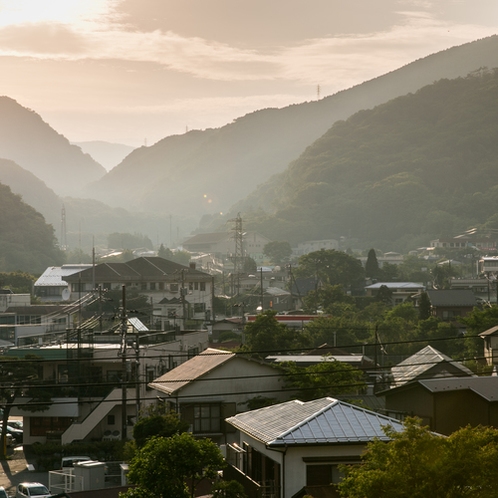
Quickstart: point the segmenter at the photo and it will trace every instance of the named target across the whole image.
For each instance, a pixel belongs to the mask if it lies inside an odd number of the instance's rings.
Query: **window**
[[[193,291],[194,290],[193,283],[194,282],[189,282],[189,291]]]
[[[85,284],[80,282],[75,282],[77,283],[71,283],[71,291],[74,292],[84,292],[85,290]]]
[[[69,417],[31,417],[30,422],[30,436],[46,436],[50,432],[64,432],[71,424],[73,420]]]
[[[199,282],[194,282],[194,290],[199,290]]]
[[[208,404],[204,405],[198,405],[194,407],[194,433],[208,433],[221,432],[221,408],[219,404]]]
[[[200,282],[200,291],[205,291],[206,289],[206,283],[204,282]]]
[[[156,290],[156,284],[155,282],[151,282],[150,285],[150,290]]]
[[[171,283],[170,286],[170,291],[174,292],[178,292],[178,287],[179,289],[178,283]]]
[[[206,308],[206,304],[204,303],[194,303],[194,313],[200,313],[205,312]]]
[[[147,283],[145,282],[143,283],[141,283],[141,290],[147,290]]]
[[[159,282],[158,285],[158,289],[160,290],[164,290],[165,286],[164,287],[164,282]]]
[[[107,425],[115,425],[115,415],[108,415],[107,418]]]

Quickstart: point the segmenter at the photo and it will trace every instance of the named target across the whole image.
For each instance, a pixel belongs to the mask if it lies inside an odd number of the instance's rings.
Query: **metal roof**
[[[448,307],[472,307],[477,306],[477,302],[476,297],[472,290],[468,289],[454,289],[450,290],[426,290],[432,306],[439,307],[443,306]]]
[[[441,379],[427,379],[418,381],[420,384],[433,393],[468,389],[474,392],[488,401],[498,401],[498,376],[493,376],[477,377],[456,377]]]
[[[230,360],[236,356],[235,353],[211,348],[205,349],[205,351],[181,364],[172,370],[155,379],[149,386],[161,392],[171,395],[178,391],[185,386],[197,379],[205,375],[220,365]]]
[[[389,289],[425,289],[424,285],[420,283],[406,282],[379,282],[365,287],[365,289],[380,289],[380,287],[386,287]]]
[[[34,284],[34,286],[40,287],[45,286],[59,286],[63,287],[68,285],[64,278],[65,277],[72,274],[88,268],[92,266],[91,264],[71,264],[67,265],[63,265],[62,267],[50,267],[45,270],[42,275],[38,278]]]
[[[391,369],[394,385],[396,387],[416,379],[420,377],[431,369],[436,365],[446,363],[461,371],[462,374],[471,376],[474,374],[468,368],[432,347],[429,345],[401,362]]]
[[[366,443],[374,439],[389,440],[382,428],[386,426],[391,426],[397,431],[403,431],[403,425],[399,421],[333,398],[328,397],[306,402],[294,400],[248,412],[241,413],[225,420],[233,426],[270,447],[274,447],[311,444],[323,444]]]

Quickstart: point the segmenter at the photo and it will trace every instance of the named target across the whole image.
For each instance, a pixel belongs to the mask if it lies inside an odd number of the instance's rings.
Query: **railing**
[[[276,485],[275,481],[266,481],[261,483],[254,481],[244,474],[237,468],[229,464],[224,470],[223,472],[225,480],[235,480],[243,485],[243,486],[248,498],[280,498],[281,494],[281,487]]]

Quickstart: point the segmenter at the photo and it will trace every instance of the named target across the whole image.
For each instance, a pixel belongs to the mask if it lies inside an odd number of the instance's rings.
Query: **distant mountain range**
[[[88,141],[86,142],[75,142],[74,145],[78,146],[84,153],[88,154],[100,164],[108,171],[109,171],[117,165],[121,163],[123,159],[133,151],[134,147],[128,145],[113,143],[102,141]]]
[[[383,76],[320,100],[278,109],[265,109],[248,114],[219,129],[194,130],[185,134],[167,137],[152,146],[133,150],[109,172],[92,157],[51,128],[40,116],[7,97],[0,97],[0,159],[0,182],[7,184],[28,203],[40,211],[59,233],[61,208],[65,205],[68,231],[77,245],[82,239],[113,232],[137,232],[149,236],[154,243],[171,246],[201,224],[201,230],[226,229],[225,220],[240,210],[246,222],[274,239],[286,239],[294,243],[301,240],[342,236],[381,248],[405,247],[423,241],[443,228],[481,221],[488,213],[469,216],[454,203],[439,206],[439,215],[430,219],[450,220],[452,224],[432,223],[424,214],[426,223],[413,224],[389,221],[389,229],[382,230],[360,216],[365,208],[373,217],[374,207],[385,201],[394,212],[404,212],[408,220],[421,215],[410,201],[408,212],[392,204],[398,197],[389,198],[383,187],[393,182],[405,185],[407,200],[412,186],[422,202],[433,202],[433,197],[422,195],[428,187],[413,177],[414,167],[405,157],[399,165],[387,154],[376,156],[383,142],[398,149],[400,159],[411,145],[404,137],[397,146],[389,138],[408,118],[401,113],[385,111],[394,127],[380,126],[388,135],[358,138],[358,116],[368,117],[368,128],[374,130],[380,115],[356,114],[410,93],[443,78],[459,78],[483,67],[498,68],[498,37],[494,36],[431,55]],[[455,185],[468,196],[471,188],[483,188],[473,173],[467,186]],[[369,143],[366,164],[360,164],[359,152],[364,149],[362,141],[371,138],[379,144]],[[333,150],[340,150],[343,163],[359,162],[342,170],[335,160]],[[396,180],[380,168],[379,158],[385,159],[396,174]],[[449,186],[454,184],[455,170],[448,166],[444,169]],[[408,106],[419,128],[425,126],[416,108]],[[358,203],[353,196],[365,196],[371,204]],[[360,188],[366,182],[378,185],[378,189]],[[85,151],[102,144],[81,144]],[[325,159],[319,168],[314,170],[321,153]],[[430,112],[432,107],[419,102],[420,108]],[[447,126],[447,132],[457,134],[458,128]],[[355,149],[346,149],[351,140],[355,141]],[[437,176],[439,188],[444,190],[441,176]],[[351,122],[336,123],[356,115]],[[350,130],[338,138],[338,130]],[[492,171],[483,167],[493,182]],[[338,221],[338,211],[342,211],[342,221]],[[457,109],[462,102],[452,101]],[[434,136],[442,130],[432,129]],[[434,154],[428,147],[424,153]]]

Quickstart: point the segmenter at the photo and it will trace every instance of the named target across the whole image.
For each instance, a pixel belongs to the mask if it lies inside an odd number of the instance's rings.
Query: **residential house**
[[[224,443],[229,439],[232,428],[224,423],[225,418],[248,409],[247,402],[254,398],[261,397],[279,400],[288,399],[291,395],[283,389],[281,374],[278,369],[269,365],[232,352],[210,348],[149,383],[149,387],[153,389],[180,414],[180,418],[190,423],[190,430],[197,436],[208,436],[219,444]]]
[[[175,307],[177,316],[181,318],[180,323],[182,329],[187,328],[187,321],[191,319],[202,322],[206,320],[206,314],[212,310],[213,278],[208,274],[195,269],[195,264],[189,267],[158,257],[136,258],[126,263],[103,263],[64,277],[70,286],[70,299],[74,299],[93,292],[100,287],[103,290],[121,290],[124,285],[128,289],[135,289],[144,295],[148,296],[154,307],[154,314],[162,325],[168,317],[168,310],[172,307],[170,301],[176,298]]]
[[[423,379],[458,377],[468,376],[470,377],[474,375],[472,371],[463,365],[429,345],[407,358],[391,368],[392,387],[398,387],[407,383]]]
[[[496,302],[496,288],[490,280],[486,278],[454,278],[450,280],[450,289],[455,290],[471,290],[474,294],[478,303],[483,302],[488,302],[492,301]]]
[[[464,317],[471,312],[479,304],[474,293],[468,289],[453,290],[426,290],[430,302],[432,315],[443,320],[454,321],[458,319],[458,317]]]
[[[447,435],[467,425],[476,426],[480,425],[498,428],[498,376],[473,376],[457,377],[452,376],[437,378],[421,378],[377,394],[384,397],[387,413],[400,417],[409,416],[416,416],[422,419],[422,423],[429,426],[431,430]]]
[[[53,400],[46,411],[24,411],[21,406],[27,402],[22,399],[16,400],[16,407],[11,414],[24,416],[24,444],[43,443],[52,439],[65,445],[73,441],[111,439],[120,439],[124,436],[131,437],[131,428],[141,407],[157,400],[146,384],[206,348],[209,340],[207,331],[150,333],[144,330],[137,320],[130,319],[126,327],[126,348],[123,352],[123,329],[119,333],[95,334],[91,332],[79,331],[64,342],[60,341],[51,345],[11,348],[5,353],[10,358],[24,358],[28,355],[34,355],[39,358],[40,371],[39,376],[43,383],[50,386]]]
[[[382,290],[380,289],[387,289],[391,297],[392,304],[397,305],[402,303],[408,299],[425,290],[425,286],[419,283],[407,282],[377,282],[377,283],[369,285],[365,287],[366,295],[369,297],[376,297]]]
[[[486,330],[478,335],[484,340],[484,358],[488,366],[496,367],[498,364],[498,325]]]
[[[327,397],[306,402],[294,400],[232,416],[225,421],[237,430],[237,439],[226,446],[226,458],[229,465],[224,472],[225,479],[234,479],[242,483],[249,498],[262,497],[286,498],[301,497],[307,494],[314,496],[312,490],[319,487],[328,489],[328,493],[321,496],[335,496],[333,486],[342,477],[338,465],[359,463],[367,444],[375,439],[389,441],[383,429],[387,425],[401,432],[403,428],[399,421],[333,398]]]
[[[55,302],[68,301],[70,297],[70,292],[68,284],[64,277],[91,267],[93,266],[90,264],[67,264],[60,267],[48,267],[43,273],[35,282],[33,287],[34,295],[39,298],[42,302]]]

